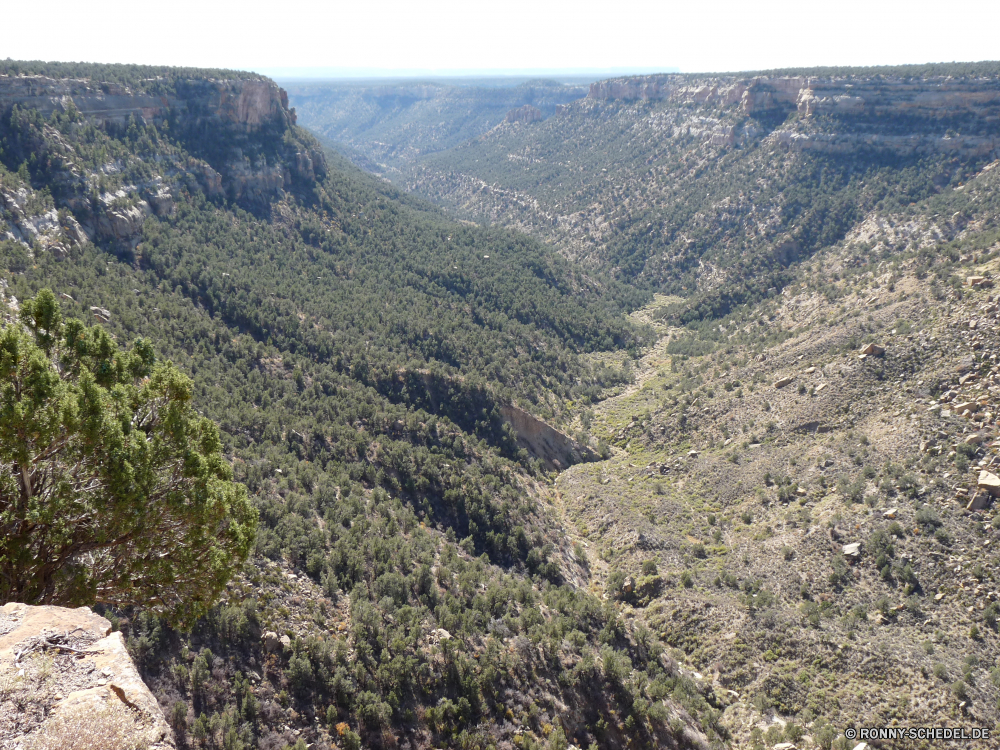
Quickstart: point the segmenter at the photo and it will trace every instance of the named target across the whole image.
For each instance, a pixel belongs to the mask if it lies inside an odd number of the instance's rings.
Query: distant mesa
[[[541,110],[529,104],[526,104],[508,111],[505,117],[505,121],[509,123],[519,122],[526,123],[526,124],[543,120],[543,114]]]

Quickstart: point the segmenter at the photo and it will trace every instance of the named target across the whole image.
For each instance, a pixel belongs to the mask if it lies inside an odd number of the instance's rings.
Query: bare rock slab
[[[141,678],[127,651],[122,633],[112,631],[110,622],[85,607],[75,609],[51,606],[31,606],[19,603],[9,603],[0,608],[0,679],[6,679],[11,691],[22,693],[16,701],[5,701],[0,707],[0,746],[41,733],[47,736],[57,727],[78,727],[83,719],[97,721],[105,714],[126,717],[137,733],[147,739],[151,750],[175,749],[172,733],[155,698]]]

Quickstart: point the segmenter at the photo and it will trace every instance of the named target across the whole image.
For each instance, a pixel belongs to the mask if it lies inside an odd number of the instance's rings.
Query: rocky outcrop
[[[519,446],[527,451],[535,458],[539,459],[550,469],[563,470],[574,464],[598,460],[599,456],[590,448],[582,445],[564,433],[556,429],[514,405],[501,406],[500,412],[503,418],[513,429]]]
[[[528,104],[509,110],[505,117],[505,122],[512,123],[518,122],[523,123],[531,123],[543,120],[543,114],[541,110],[529,104]]]
[[[588,95],[589,99],[609,100],[613,99],[628,100],[644,100],[669,99],[685,79],[681,76],[665,75],[663,76],[640,76],[599,81],[591,84]]]
[[[119,196],[101,197],[104,204],[104,210],[95,217],[94,230],[98,239],[111,241],[124,245],[134,247],[140,237],[144,220],[150,212],[149,204],[144,201],[137,201],[130,205],[118,203],[125,197]]]
[[[146,191],[146,201],[155,215],[159,217],[165,217],[174,215],[176,207],[173,198],[172,191],[168,185],[158,184]]]
[[[144,736],[152,749],[163,750],[174,747],[172,735],[157,702],[140,677],[128,653],[121,632],[112,632],[111,623],[85,607],[75,609],[9,603],[0,608],[0,681],[4,686],[4,700],[0,702],[0,748],[19,747],[18,740],[39,735],[49,738],[60,732],[91,733],[95,737],[107,737],[112,730]]]
[[[73,248],[85,244],[88,240],[85,231],[72,215],[65,213],[61,214],[53,207],[44,207],[40,209],[32,209],[32,202],[39,203],[39,197],[25,187],[17,190],[0,187],[0,240],[6,239],[16,241],[28,247],[36,247],[62,258]]]
[[[326,176],[326,163],[325,158],[321,152],[315,149],[311,149],[307,151],[299,151],[295,153],[294,170],[295,174],[300,178],[305,180],[312,181]]]

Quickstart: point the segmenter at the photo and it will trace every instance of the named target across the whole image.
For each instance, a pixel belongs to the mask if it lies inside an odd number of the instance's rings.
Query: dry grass
[[[152,731],[136,713],[121,703],[115,703],[95,710],[92,706],[81,706],[55,715],[34,735],[27,741],[26,750],[93,750],[97,748],[104,750],[146,750],[153,740]]]

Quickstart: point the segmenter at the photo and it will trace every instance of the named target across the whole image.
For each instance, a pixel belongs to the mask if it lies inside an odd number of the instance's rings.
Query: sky
[[[0,0],[0,58],[152,64],[249,69],[277,77],[299,75],[463,75],[492,71],[620,73],[677,69],[687,72],[732,71],[823,65],[870,65],[1000,59],[1000,0],[794,0],[714,0],[707,2],[664,0],[574,0],[565,3],[546,0],[269,0],[172,0],[168,3],[145,3],[132,0],[34,0],[27,2]]]

